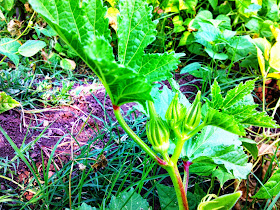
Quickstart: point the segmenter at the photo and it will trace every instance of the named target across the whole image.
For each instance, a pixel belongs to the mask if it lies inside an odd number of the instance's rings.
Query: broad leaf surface
[[[16,41],[13,40],[15,39],[7,38],[2,38],[0,41],[0,54],[2,54],[6,56],[17,66],[19,63],[19,56],[15,54],[18,50],[21,45]]]
[[[4,112],[14,108],[20,105],[20,103],[15,100],[10,96],[8,95],[4,92],[0,92],[0,114]]]
[[[247,155],[243,152],[243,148],[240,146],[242,142],[238,139],[238,135],[233,134],[219,128],[211,126],[208,126],[202,130],[201,134],[187,141],[184,146],[181,156],[185,158],[194,163],[193,166],[197,162],[202,163],[206,161],[210,161],[225,168],[229,174],[231,174],[236,178],[242,179],[246,179],[247,174],[250,173],[251,168],[252,164],[247,163],[248,159]]]
[[[26,57],[30,57],[34,55],[39,51],[45,47],[46,45],[47,44],[43,41],[37,40],[29,40],[21,46],[19,47],[18,52],[22,55]]]
[[[149,209],[149,205],[147,201],[147,200],[144,199],[131,188],[128,192],[122,191],[117,197],[113,196],[110,202],[109,206],[109,210],[123,209],[126,210],[147,210]]]
[[[253,197],[255,198],[262,199],[267,199],[272,198],[272,197],[277,195],[280,191],[280,181],[279,183],[280,177],[280,169],[278,169],[270,178],[260,189]]]
[[[151,82],[172,77],[168,70],[170,71],[178,64],[179,56],[173,54],[155,55],[147,57],[148,61],[143,61],[142,58],[144,54],[144,48],[155,39],[156,28],[156,23],[151,20],[151,9],[144,0],[131,1],[127,0],[123,0],[119,2],[120,14],[122,15],[119,19],[118,25],[119,63],[116,62],[110,42],[110,33],[108,20],[105,16],[107,10],[103,5],[102,0],[93,0],[83,1],[80,8],[80,1],[70,0],[30,0],[33,9],[39,13],[58,34],[86,63],[97,75],[105,87],[114,105],[119,105],[134,101],[144,104],[146,100],[151,100],[150,93],[152,87]],[[153,58],[166,59],[164,65],[155,67],[156,62]],[[139,73],[141,71],[145,74]],[[152,63],[152,65],[147,64]]]
[[[219,168],[214,171],[213,170],[212,177],[217,177],[218,181],[219,180],[221,188],[223,186],[226,181],[230,180],[235,178],[232,174],[227,172],[226,169],[225,169],[221,167],[219,167]]]
[[[149,7],[146,1],[132,0],[122,0],[119,5],[120,9],[120,15],[118,19],[118,29],[117,33],[118,37],[118,59],[120,63],[135,67],[137,61],[144,52],[144,50],[151,42],[155,40],[156,30],[156,26],[157,22],[151,20],[152,14],[151,15],[152,7]]]
[[[238,135],[245,135],[245,131],[244,129],[234,117],[234,116],[221,112],[220,111],[207,106],[207,104],[206,103],[203,107],[203,110],[208,110],[206,111],[205,112],[207,113],[204,117],[203,115],[203,120],[206,125],[211,125],[219,127],[227,131],[234,133]],[[204,112],[203,113],[204,116]]]
[[[199,210],[212,210],[216,209],[227,210],[234,208],[233,207],[240,197],[241,197],[242,193],[243,192],[239,191],[231,194],[227,194],[219,197],[215,199],[210,201],[206,201],[199,204],[198,209]]]
[[[251,93],[253,91],[255,82],[254,80],[250,80],[244,83],[241,83],[236,87],[228,92],[224,100],[223,104],[223,108],[225,109],[233,105],[239,101],[247,95]]]
[[[161,81],[164,80],[168,79],[172,77],[170,70],[176,69],[178,64],[179,64],[179,58],[185,54],[181,54],[172,52],[173,53],[155,54],[145,54],[140,57],[137,62],[137,68],[135,70],[146,77],[149,82]]]
[[[156,186],[159,198],[161,209],[172,210],[178,210],[179,208],[175,190],[174,187],[170,187],[162,184],[157,184]],[[195,187],[194,194],[190,192],[187,193],[187,197],[189,205],[189,209],[192,210],[196,210],[199,203],[205,193],[200,189],[198,185],[195,185]]]

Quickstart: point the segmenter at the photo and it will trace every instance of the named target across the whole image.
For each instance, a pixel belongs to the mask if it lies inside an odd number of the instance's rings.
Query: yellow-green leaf
[[[266,72],[265,71],[265,62],[263,54],[261,50],[256,46],[257,50],[257,53],[258,61],[262,75],[263,76],[264,76]]]
[[[280,47],[280,42],[276,42],[272,47],[270,52],[270,56],[269,65],[273,68],[280,72],[280,55],[279,51]]]
[[[269,78],[280,79],[280,73],[269,73],[267,76],[267,78]]]
[[[271,24],[270,28],[274,37],[275,37],[276,41],[279,42],[280,40],[280,34],[279,36],[280,32],[280,29],[275,27],[272,25]]]
[[[17,106],[20,106],[20,103],[15,100],[10,96],[8,95],[4,92],[0,92],[0,114],[11,109],[12,109]]]
[[[269,41],[265,38],[264,39],[265,50],[264,55],[265,59],[268,61],[271,48],[271,45]]]

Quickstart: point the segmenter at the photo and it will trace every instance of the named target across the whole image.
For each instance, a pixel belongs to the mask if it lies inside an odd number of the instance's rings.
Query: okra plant
[[[240,84],[235,88],[231,90],[223,97],[219,84],[215,81],[211,88],[211,100],[202,100],[200,91],[191,105],[179,90],[178,85],[173,81],[171,71],[177,68],[180,58],[184,55],[173,52],[167,53],[146,53],[145,48],[155,40],[157,20],[152,20],[152,12],[153,8],[148,5],[145,0],[119,0],[118,8],[120,13],[117,20],[116,34],[118,39],[117,55],[113,53],[111,34],[109,27],[109,20],[105,18],[107,10],[102,0],[29,0],[34,10],[39,13],[56,32],[65,43],[69,45],[94,72],[103,84],[111,100],[116,119],[128,135],[155,161],[168,172],[175,188],[179,209],[189,209],[187,198],[187,187],[189,172],[217,177],[221,184],[230,179],[245,179],[251,168],[247,156],[244,152],[238,135],[245,136],[245,128],[249,125],[269,127],[276,127],[275,123],[265,112],[258,112],[250,94],[254,87],[254,81],[248,81]],[[130,102],[135,102],[142,106],[143,110],[149,118],[146,128],[149,144],[145,143],[126,123],[122,115],[121,106]],[[241,193],[237,192],[230,195],[213,200],[204,198],[198,209],[212,209],[213,205],[220,209],[230,209],[239,197]],[[157,81],[170,80],[172,91],[165,86],[159,90]],[[185,171],[183,182],[178,169],[178,160],[182,160]]]

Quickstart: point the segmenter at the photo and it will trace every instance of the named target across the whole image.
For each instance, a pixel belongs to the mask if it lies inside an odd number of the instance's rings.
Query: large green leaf
[[[8,95],[4,92],[0,92],[0,114],[4,112],[14,108],[15,107],[20,106],[20,103],[15,100],[10,96]]]
[[[144,52],[144,50],[151,42],[155,40],[156,30],[156,26],[157,22],[151,20],[152,14],[151,15],[152,7],[149,7],[146,1],[132,0],[122,0],[119,5],[120,9],[120,15],[118,19],[118,29],[117,33],[118,37],[118,59],[120,63],[135,67],[136,63]]]
[[[15,54],[18,50],[21,45],[16,41],[14,39],[8,38],[2,38],[0,41],[0,54],[2,54],[6,56],[17,66],[19,63],[19,56]]]
[[[142,57],[138,59],[139,63],[137,66],[138,68],[135,70],[145,76],[149,82],[161,81],[164,80],[168,79],[172,77],[172,75],[170,72],[170,70],[176,69],[178,64],[180,63],[179,58],[185,54],[181,54],[172,52],[173,53],[155,54],[145,54],[141,56]]]
[[[280,177],[280,169],[278,169],[270,178],[260,189],[257,193],[253,196],[252,197],[260,199],[265,199],[272,198],[272,197],[277,195],[280,191],[280,181],[279,183]]]
[[[151,82],[172,77],[167,70],[171,71],[178,63],[179,58],[175,53],[149,56],[144,55],[144,48],[155,39],[156,27],[156,22],[151,21],[151,9],[144,0],[121,0],[119,6],[121,16],[118,23],[118,34],[119,54],[118,58],[119,62],[116,62],[110,42],[110,33],[108,20],[104,17],[106,13],[106,9],[103,5],[102,0],[94,0],[82,1],[82,5],[77,0],[29,0],[32,7],[40,14],[65,42],[68,45],[82,58],[97,75],[100,79],[105,87],[114,105],[119,105],[134,101],[144,104],[146,100],[152,100],[150,96],[151,87]],[[156,62],[153,58],[166,59],[164,65],[155,67]],[[149,61],[143,60],[144,56]],[[152,63],[152,65],[147,64]]]
[[[148,200],[143,199],[140,195],[135,192],[133,188],[131,188],[128,192],[122,191],[117,197],[113,196],[110,202],[109,206],[109,210],[123,209],[126,210],[147,210],[149,209],[149,205],[147,201]]]
[[[241,146],[241,142],[238,137],[238,135],[230,133],[222,129],[212,126],[208,126],[202,130],[201,134],[187,141],[184,146],[181,156],[185,159],[194,163],[190,168],[194,167],[196,163],[200,163],[209,162],[211,166],[214,162],[218,166],[224,167],[228,173],[239,179],[246,179],[247,174],[249,174],[252,166],[251,163],[247,163],[248,159]],[[211,171],[211,167],[207,170]],[[190,170],[194,171],[193,169]],[[196,169],[199,170],[199,168]]]

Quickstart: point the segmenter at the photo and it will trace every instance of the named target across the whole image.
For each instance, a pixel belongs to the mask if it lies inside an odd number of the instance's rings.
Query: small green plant
[[[183,54],[177,54],[173,52],[148,54],[144,51],[155,39],[157,21],[152,21],[152,8],[143,0],[119,0],[119,13],[117,27],[118,46],[117,55],[113,54],[108,19],[104,18],[107,10],[101,0],[78,1],[74,0],[61,1],[57,0],[29,0],[34,10],[38,12],[57,33],[64,42],[68,44],[95,73],[101,81],[110,97],[116,118],[126,133],[157,163],[167,171],[173,183],[177,198],[179,209],[189,209],[187,194],[189,172],[217,177],[222,185],[226,181],[233,178],[240,179],[245,179],[251,169],[247,156],[244,152],[238,135],[244,136],[246,126],[251,125],[269,127],[276,127],[275,122],[264,112],[258,112],[251,96],[251,92],[254,88],[254,81],[248,81],[241,84],[229,91],[224,98],[220,88],[216,80],[211,88],[211,100],[205,99],[206,103],[202,104],[200,91],[191,105],[179,90],[176,83],[171,80],[171,70],[176,69]],[[150,120],[147,124],[147,136],[151,146],[147,144],[128,126],[121,113],[121,106],[130,102],[138,102],[146,112]],[[206,207],[214,204],[219,200],[217,208],[231,206],[239,199],[240,193],[235,193],[227,196],[229,203],[222,198],[217,198],[212,201],[206,200],[201,203],[200,209],[210,209]],[[164,86],[162,91],[154,83],[166,79],[170,81],[173,91]],[[178,169],[178,164],[180,157],[183,161],[185,175],[183,181]]]

